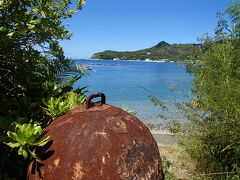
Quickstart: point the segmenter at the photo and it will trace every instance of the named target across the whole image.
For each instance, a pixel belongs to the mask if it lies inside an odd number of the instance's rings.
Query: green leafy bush
[[[70,0],[52,0],[38,1],[34,0],[22,1],[4,1],[0,0],[0,82],[0,148],[0,179],[26,179],[26,173],[27,165],[30,159],[29,156],[38,159],[33,150],[34,146],[41,146],[45,144],[48,139],[38,140],[41,136],[42,131],[50,121],[75,106],[83,103],[84,99],[84,92],[83,88],[78,88],[73,90],[74,83],[87,73],[84,71],[90,68],[87,67],[77,66],[74,61],[65,57],[62,49],[57,41],[65,39],[70,39],[71,35],[62,23],[63,19],[71,18],[84,4],[84,0],[78,0],[75,7]],[[12,150],[12,148],[17,149],[19,151]]]
[[[19,148],[18,151],[18,155],[22,155],[24,158],[25,160],[28,156],[28,152],[33,157],[38,160],[40,160],[35,153],[35,152],[30,150],[30,146],[43,146],[47,143],[50,136],[41,140],[38,140],[41,135],[43,131],[40,125],[35,123],[36,124],[30,124],[32,123],[26,124],[27,123],[21,124],[15,123],[15,127],[13,132],[9,131],[7,132],[8,138],[9,136],[10,142],[8,143],[4,143],[6,144],[12,148]]]
[[[240,137],[239,133],[240,125],[240,89],[238,85],[240,81],[238,73],[240,65],[236,60],[240,57],[240,43],[237,41],[225,41],[224,43],[218,44],[213,44],[210,51],[204,54],[201,65],[195,65],[194,73],[195,75],[194,81],[195,87],[193,91],[196,96],[195,105],[199,108],[188,111],[188,116],[191,123],[186,131],[187,136],[183,143],[190,154],[192,158],[196,160],[199,169],[204,173],[216,173],[223,172],[223,174],[212,176],[214,178],[223,179],[236,176],[234,173],[234,175],[224,174],[226,172],[232,172],[239,173],[240,161],[239,141]]]
[[[69,93],[65,93],[64,95],[57,98],[51,97],[47,102],[44,98],[43,100],[43,104],[47,107],[45,108],[43,108],[46,113],[54,119],[55,118],[64,114],[71,109],[72,109],[77,106],[85,104],[85,96],[81,95],[76,94],[78,93],[71,92],[67,92]]]
[[[240,14],[240,2],[234,1],[229,6],[225,14],[230,16],[230,22],[226,21],[219,13],[219,21],[216,28],[215,37],[211,37],[207,35],[202,39],[205,47],[209,47],[206,51],[195,59],[187,67],[187,71],[194,74],[193,85],[192,91],[194,98],[191,103],[175,103],[176,107],[181,111],[190,122],[183,124],[176,120],[173,120],[170,125],[170,130],[179,135],[180,140],[180,144],[190,156],[193,163],[197,165],[195,175],[196,179],[212,179],[233,180],[240,179],[240,85]],[[152,99],[153,103],[160,106],[164,111],[164,103],[156,99]]]
[[[229,14],[232,22],[231,26],[227,26],[227,21],[221,18],[216,29],[216,36],[213,38],[209,38],[205,39],[205,43],[210,47],[208,51],[204,53],[198,61],[193,64],[191,69],[194,74],[194,87],[192,91],[195,96],[194,101],[186,106],[182,106],[182,110],[185,111],[190,123],[178,129],[182,132],[181,142],[185,149],[196,163],[198,171],[197,176],[208,179],[240,179],[240,132],[240,85],[240,63],[239,59],[240,55],[240,46],[239,33],[240,15],[239,17],[240,7],[239,2],[233,2],[227,11]],[[232,26],[232,30],[227,28]]]

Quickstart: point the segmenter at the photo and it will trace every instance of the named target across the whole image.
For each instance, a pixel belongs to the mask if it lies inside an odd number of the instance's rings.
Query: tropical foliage
[[[31,146],[43,146],[48,142],[47,140],[51,137],[49,136],[41,140],[37,140],[42,133],[42,129],[41,126],[35,123],[36,124],[25,124],[27,123],[22,124],[16,123],[15,127],[14,132],[8,131],[7,134],[11,141],[12,142],[6,143],[6,144],[12,148],[16,148],[19,147],[18,151],[18,155],[22,155],[24,158],[25,160],[28,156],[28,152],[29,153],[36,159],[39,160],[39,159],[35,153],[28,148]]]
[[[193,102],[184,107],[181,107],[188,117],[191,122],[180,129],[182,140],[182,144],[193,160],[197,165],[198,172],[197,176],[208,179],[240,179],[240,110],[240,85],[239,87],[240,79],[240,44],[239,35],[240,31],[239,27],[240,21],[240,6],[239,2],[233,2],[226,11],[226,15],[229,15],[231,22],[228,22],[221,16],[216,29],[215,37],[211,38],[208,35],[204,42],[208,44],[210,48],[196,61],[192,65],[191,71],[194,73],[194,87],[192,90],[195,97]]]
[[[37,160],[39,159],[37,155],[34,151],[34,146],[43,146],[49,138],[39,140],[45,126],[51,122],[56,117],[65,113],[70,109],[76,106],[84,103],[84,91],[80,88],[73,90],[73,84],[84,75],[84,69],[88,67],[76,66],[73,61],[65,57],[62,49],[59,45],[58,40],[69,39],[71,35],[62,23],[62,20],[70,18],[83,6],[85,0],[78,0],[74,8],[71,0],[30,0],[26,1],[4,0],[0,0],[0,82],[0,103],[1,101],[0,111],[0,179],[25,179],[27,163],[31,157]]]

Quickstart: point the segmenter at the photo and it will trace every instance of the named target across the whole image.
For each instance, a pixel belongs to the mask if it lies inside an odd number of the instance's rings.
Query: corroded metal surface
[[[31,162],[28,174],[30,180],[106,180],[159,180],[164,179],[163,176],[159,151],[156,143],[148,129],[135,117],[119,108],[105,104],[101,105],[96,104],[87,110],[85,106],[77,107],[68,113],[56,119],[46,128],[44,137],[51,136],[51,141],[42,148],[36,150],[42,160],[41,162]]]

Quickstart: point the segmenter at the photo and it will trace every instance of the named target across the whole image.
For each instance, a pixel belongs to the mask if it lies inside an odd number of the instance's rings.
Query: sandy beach
[[[150,130],[150,131],[152,134],[158,145],[159,146],[177,145],[178,143],[178,139],[175,134],[168,132],[170,131],[164,130]]]

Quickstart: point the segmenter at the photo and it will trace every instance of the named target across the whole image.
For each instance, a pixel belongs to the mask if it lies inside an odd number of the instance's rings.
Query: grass
[[[181,180],[185,180],[198,179],[193,175],[195,171],[195,166],[191,161],[187,154],[185,153],[183,148],[181,146],[177,145],[165,145],[163,146],[159,146],[160,153],[162,158],[163,158],[169,162],[170,162],[170,166],[168,169],[169,173],[173,174],[176,178],[177,179]],[[166,180],[168,180],[167,178],[166,176]],[[175,178],[170,178],[173,179]]]

